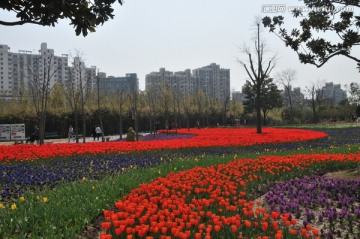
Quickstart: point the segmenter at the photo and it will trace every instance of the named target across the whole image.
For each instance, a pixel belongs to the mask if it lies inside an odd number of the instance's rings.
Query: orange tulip
[[[312,230],[312,234],[316,236],[319,234],[317,229],[313,228]]]
[[[102,222],[101,224],[101,228],[106,229],[106,230],[110,229],[111,225],[111,223],[109,222]]]

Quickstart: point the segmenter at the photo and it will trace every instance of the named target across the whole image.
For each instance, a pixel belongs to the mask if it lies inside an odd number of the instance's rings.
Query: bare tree
[[[122,140],[123,128],[123,120],[124,104],[126,100],[126,89],[125,87],[121,87],[116,90],[115,95],[113,94],[108,94],[108,99],[114,110],[118,112],[119,122],[119,139]]]
[[[180,86],[175,86],[177,87],[173,87],[171,92],[172,94],[173,111],[174,115],[174,125],[177,132],[178,124],[179,126],[178,118],[180,114],[180,97],[180,93],[178,87]]]
[[[84,63],[82,56],[81,58],[79,54],[79,64],[77,65],[79,74],[80,97],[81,110],[82,114],[82,133],[83,143],[87,142],[86,141],[86,117],[85,106],[89,97],[91,90],[92,80],[91,75],[90,73],[86,71],[85,62]],[[102,126],[102,139],[104,142],[104,130]]]
[[[204,125],[206,125],[206,127],[209,127],[210,121],[209,123],[210,109],[210,100],[209,98],[205,96],[204,101]]]
[[[240,115],[243,111],[242,103],[233,98],[231,100],[231,105],[230,107],[233,115],[236,120],[238,115],[239,117]],[[234,89],[232,92],[234,93]],[[233,94],[232,94],[233,96],[235,95]]]
[[[289,106],[290,110],[290,122],[293,122],[294,118],[293,99],[292,88],[292,84],[296,79],[296,71],[293,69],[289,68],[287,69],[282,71],[278,73],[277,72],[276,78],[277,82],[283,86],[284,90],[284,94]]]
[[[225,99],[223,103],[223,123],[226,128],[228,126],[226,125],[230,122],[227,122],[227,119],[230,118],[230,95],[228,95]]]
[[[257,122],[257,133],[260,134],[262,133],[261,108],[262,103],[261,100],[261,90],[265,82],[266,78],[268,78],[271,72],[275,66],[275,55],[269,59],[265,59],[266,46],[264,42],[260,36],[260,20],[256,24],[256,36],[254,40],[254,44],[253,48],[247,47],[244,48],[243,51],[248,57],[247,63],[243,62],[245,61],[238,60],[239,62],[244,68],[247,74],[250,78],[252,84],[255,88],[256,94],[255,99],[255,103]],[[251,54],[254,53],[255,57]]]
[[[194,98],[196,110],[197,118],[197,127],[200,127],[202,122],[204,123],[204,111],[206,107],[206,99],[203,91],[202,90],[198,90]]]
[[[46,120],[46,115],[48,104],[49,97],[52,85],[54,85],[52,81],[54,75],[56,71],[54,54],[40,54],[37,59],[40,61],[43,68],[39,70],[28,66],[29,88],[37,117],[39,126],[39,143],[42,144],[44,143],[45,128]]]
[[[317,123],[318,121],[319,123],[319,113],[320,107],[322,103],[323,97],[323,91],[321,86],[320,88],[320,83],[319,81],[316,83],[312,82],[311,85],[306,87],[306,92],[309,98],[310,107],[311,107],[313,114],[313,122]]]
[[[86,143],[86,119],[85,106],[88,98],[90,94],[91,86],[91,76],[88,74],[86,72],[85,64],[82,57],[84,55],[80,51],[76,50],[75,55],[72,59],[73,66],[68,69],[68,79],[65,83],[65,90],[64,92],[67,96],[67,100],[74,113],[75,121],[75,132],[76,142],[79,143],[79,134],[78,119],[79,113],[81,113],[82,123],[82,134],[83,142]]]
[[[187,92],[182,95],[182,107],[184,111],[186,120],[186,126],[189,131],[190,129],[190,118],[191,102],[191,98],[189,93]]]
[[[78,119],[79,111],[80,105],[79,107],[80,97],[80,92],[78,89],[78,85],[76,81],[75,74],[72,68],[68,68],[68,78],[66,82],[64,84],[64,93],[66,97],[65,98],[71,109],[74,115],[74,124],[76,141],[78,142]]]
[[[102,111],[100,99],[100,79],[99,70],[96,78],[97,82],[97,104],[99,120],[100,124],[101,132],[102,142],[104,142],[104,130],[102,116]]]
[[[130,108],[131,106],[132,119],[134,120],[135,130],[134,128],[136,135],[136,141],[140,140],[139,139],[138,124],[138,117],[139,119],[138,112],[138,107],[139,95],[137,90],[133,89],[128,96],[129,96],[130,106],[131,104]]]
[[[160,104],[163,110],[163,112],[165,119],[165,126],[168,134],[168,130],[170,125],[170,109],[171,91],[169,86],[168,83],[163,80],[158,87],[159,87],[160,91],[160,97],[159,95]]]
[[[350,103],[358,105],[360,104],[360,84],[355,82],[351,82],[349,86],[347,85],[344,86],[348,89],[348,90],[350,94],[349,99]]]
[[[157,96],[155,92],[152,88],[148,89],[147,89],[145,93],[146,101],[148,105],[149,113],[148,111],[149,115],[150,133],[151,132],[153,131],[154,135],[153,133],[154,138],[156,134],[156,119],[158,108],[158,103]]]

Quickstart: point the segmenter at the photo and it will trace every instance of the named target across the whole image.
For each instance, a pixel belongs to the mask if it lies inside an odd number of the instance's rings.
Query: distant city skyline
[[[156,95],[161,95],[162,87],[164,86],[168,86],[170,90],[176,93],[177,97],[181,98],[188,95],[195,97],[201,91],[207,99],[216,99],[220,102],[225,102],[231,97],[230,82],[230,70],[226,69],[215,63],[212,64],[195,69],[188,69],[184,71],[177,71],[175,72],[169,71],[164,68],[160,68],[159,72],[152,72],[146,75],[145,84],[145,90],[151,90]]]
[[[286,7],[284,12],[273,13],[268,10],[269,1],[247,1],[229,0],[221,4],[214,0],[181,1],[167,0],[145,1],[133,0],[126,1],[124,5],[115,7],[115,18],[107,22],[86,37],[76,36],[74,30],[66,20],[59,20],[59,24],[54,27],[45,27],[29,24],[21,26],[0,26],[0,43],[8,45],[14,53],[20,50],[36,51],[42,42],[47,42],[49,48],[54,49],[56,55],[73,53],[78,50],[84,53],[84,59],[87,67],[96,66],[103,72],[110,76],[123,76],[130,72],[138,74],[140,90],[145,90],[145,75],[160,68],[165,68],[170,71],[183,71],[187,69],[195,69],[215,62],[225,68],[230,70],[231,90],[240,91],[248,77],[241,65],[237,62],[237,58],[246,59],[246,55],[242,54],[239,48],[245,44],[252,45],[251,38],[254,32],[253,25],[256,16],[262,17],[267,16],[284,15],[287,28],[291,29],[297,26],[299,19],[293,19],[289,11],[290,7],[304,4],[296,0],[276,0],[276,5],[282,4]],[[293,83],[294,87],[299,87],[303,89],[312,82],[321,81],[344,85],[353,82],[359,82],[360,74],[356,68],[355,62],[341,56],[333,58],[329,62],[319,69],[311,65],[300,64],[296,54],[290,49],[285,47],[283,42],[267,30],[263,30],[262,35],[266,40],[270,56],[276,53],[278,61],[270,77],[275,77],[276,73],[291,67],[297,71],[297,79]],[[14,15],[3,10],[1,18],[14,19]],[[352,53],[360,55],[360,48],[354,48]]]
[[[41,45],[40,49],[31,51],[27,50],[19,50],[16,52],[11,51],[11,47],[5,44],[0,44],[1,45],[6,46],[6,49],[2,49],[10,53],[18,55],[19,54],[30,55],[35,56],[44,51],[51,51],[54,56],[60,59],[64,58],[67,65],[68,60],[72,60],[67,58],[69,56],[66,54],[57,54],[55,49],[47,49],[47,44],[48,43],[44,42],[39,45]],[[126,73],[125,76],[114,75],[110,75],[106,72],[101,71],[99,73],[102,80],[110,78],[127,78],[128,76],[133,74]],[[318,87],[322,87],[330,83],[331,84],[340,85],[341,89],[346,91],[346,88],[340,83],[335,82],[331,81],[319,81],[314,83],[316,83]],[[198,69],[193,69],[193,70],[189,67],[183,70],[179,70],[171,71],[163,67],[159,70],[166,70],[166,72],[175,73],[175,77],[177,73],[178,74],[186,73],[188,70],[190,73],[195,70],[195,71]],[[97,71],[100,70],[97,66],[94,66],[85,61],[85,64],[88,64],[86,67],[93,70],[93,79]],[[146,78],[151,75],[155,73],[155,74],[159,74],[158,72],[152,71],[145,74],[145,87],[142,89],[138,86],[138,90],[146,90]],[[305,94],[305,87],[296,86],[294,83],[292,86],[294,88],[300,88],[301,92]],[[230,89],[230,92],[242,92],[242,86],[238,89]],[[209,67],[216,64],[217,63],[210,63]],[[230,73],[230,69],[227,69],[228,73]],[[281,88],[281,84],[277,85]],[[136,75],[138,74],[135,71],[134,73]],[[231,77],[229,80],[231,84]],[[70,63],[69,67],[72,65]]]

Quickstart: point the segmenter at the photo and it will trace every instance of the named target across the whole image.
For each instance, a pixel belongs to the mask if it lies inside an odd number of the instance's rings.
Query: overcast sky
[[[170,71],[181,71],[187,69],[194,69],[214,63],[218,64],[223,68],[230,69],[231,90],[240,90],[248,77],[241,65],[237,62],[237,58],[246,60],[246,55],[239,50],[240,46],[253,44],[252,37],[254,30],[253,25],[256,17],[280,15],[272,13],[264,13],[261,9],[268,9],[266,4],[286,4],[286,10],[283,14],[289,29],[297,25],[298,19],[293,19],[287,8],[291,6],[300,6],[304,3],[297,0],[258,0],[254,1],[236,0],[126,0],[123,6],[116,6],[114,19],[110,20],[85,37],[75,35],[74,29],[67,20],[62,20],[54,27],[44,27],[30,24],[10,27],[0,26],[0,44],[9,45],[11,53],[21,50],[38,51],[42,42],[46,42],[49,48],[55,50],[55,55],[59,55],[73,53],[77,50],[84,53],[85,64],[89,67],[94,65],[109,76],[123,76],[127,73],[138,73],[140,88],[144,90],[145,82],[145,75],[153,71],[157,71],[163,67]],[[271,76],[275,77],[276,73],[291,68],[297,71],[297,78],[293,85],[303,88],[316,81],[329,82],[343,85],[360,80],[360,74],[357,70],[355,62],[344,57],[336,57],[320,69],[310,65],[300,64],[296,54],[290,49],[285,47],[279,38],[265,29],[262,33],[269,49],[268,56],[277,55],[277,63]],[[0,20],[9,20],[14,19],[13,15],[0,9]],[[360,50],[354,49],[353,54],[359,56]]]

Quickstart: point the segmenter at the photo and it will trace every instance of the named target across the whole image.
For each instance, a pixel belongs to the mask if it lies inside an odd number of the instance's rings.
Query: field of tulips
[[[176,132],[180,134],[190,134],[195,136],[191,138],[143,142],[108,142],[100,144],[96,143],[78,144],[53,144],[40,146],[24,144],[25,145],[0,146],[0,161],[28,160],[32,160],[40,158],[61,157],[67,157],[75,155],[84,155],[105,154],[131,152],[140,152],[158,149],[171,149],[190,148],[222,146],[248,146],[258,144],[263,144],[300,141],[316,139],[327,136],[324,133],[299,129],[282,129],[268,128],[264,129],[262,135],[258,135],[253,129],[245,128],[239,129],[218,128],[214,129],[180,129]]]
[[[284,175],[294,170],[306,171],[310,166],[334,163],[358,164],[360,160],[360,154],[312,154],[310,155],[275,156],[263,156],[256,159],[236,159],[229,163],[203,168],[198,167],[178,173],[172,173],[163,178],[159,178],[151,183],[142,185],[115,203],[116,211],[104,210],[105,222],[101,222],[101,227],[112,234],[102,233],[102,239],[114,235],[125,238],[142,237],[146,234],[150,238],[276,238],[296,238],[300,235],[309,238],[319,238],[320,231],[311,224],[317,221],[324,221],[327,217],[326,227],[320,230],[327,235],[338,233],[340,238],[359,238],[360,234],[359,228],[360,208],[358,204],[360,195],[360,180],[334,180],[323,178],[319,176],[292,180],[276,185],[264,197],[270,206],[270,210],[263,206],[262,201],[249,200],[248,194],[252,189],[268,181],[269,176],[284,180]],[[336,219],[346,227],[349,231],[339,232],[335,223]],[[324,210],[316,219],[312,210],[320,205]],[[298,219],[303,223],[299,227]],[[341,211],[337,212],[338,207]]]
[[[340,238],[360,238],[360,206],[359,173],[352,180],[325,177],[326,173],[342,170],[357,170],[360,158],[360,133],[357,127],[322,127],[313,130],[264,128],[264,135],[257,135],[254,128],[181,129],[168,140],[153,140],[146,142],[120,142],[73,144],[20,145],[0,147],[0,238],[166,238]],[[166,139],[164,134],[158,138]],[[193,137],[183,136],[190,133]]]

